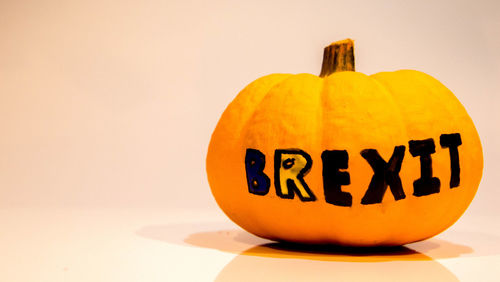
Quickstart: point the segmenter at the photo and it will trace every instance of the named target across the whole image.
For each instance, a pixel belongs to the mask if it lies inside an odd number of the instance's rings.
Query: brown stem
[[[339,41],[335,42],[324,48],[324,51],[322,67],[320,77],[325,77],[335,72],[346,71],[355,71],[354,51],[353,42],[351,39],[346,39]]]

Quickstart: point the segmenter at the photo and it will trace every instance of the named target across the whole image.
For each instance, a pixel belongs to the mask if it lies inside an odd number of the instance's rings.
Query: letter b
[[[265,195],[269,192],[270,184],[270,179],[263,171],[265,167],[265,155],[258,150],[254,149],[246,149],[245,165],[248,189],[250,193],[258,195]]]

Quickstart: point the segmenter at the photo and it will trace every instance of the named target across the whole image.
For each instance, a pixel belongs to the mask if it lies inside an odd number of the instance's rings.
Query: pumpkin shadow
[[[437,239],[431,239],[405,246],[384,248],[351,248],[327,245],[308,245],[272,242],[255,236],[240,229],[230,228],[226,225],[214,224],[176,224],[172,225],[147,226],[138,230],[135,234],[145,238],[187,246],[211,249],[237,255],[218,273],[215,281],[311,281],[421,281],[425,280],[436,281],[458,281],[457,277],[449,270],[435,259],[440,258],[454,258],[474,251],[469,247],[460,245]],[[200,232],[195,230],[207,230]]]
[[[473,252],[473,249],[469,247],[434,238],[424,241],[403,246],[387,247],[347,247],[332,245],[315,245],[268,241],[254,236],[242,230],[223,230],[219,231],[200,232],[189,234],[183,241],[190,245],[199,247],[215,249],[226,252],[235,253],[240,255],[273,258],[285,258],[320,261],[353,262],[376,262],[399,261],[428,261],[436,259],[453,258]],[[246,249],[242,250],[246,245]]]
[[[417,261],[439,259],[454,258],[462,256],[477,255],[471,247],[450,242],[442,239],[434,238],[398,247],[358,248],[327,245],[310,245],[276,242],[257,237],[247,232],[224,223],[181,223],[168,225],[153,225],[145,226],[136,231],[137,235],[146,238],[181,245],[213,249],[228,253],[239,254],[243,253],[248,256],[272,257],[277,258],[294,258],[325,261],[341,261],[346,262],[350,261],[367,262],[394,261]],[[490,249],[495,244],[488,244]],[[201,232],[197,230],[206,230]],[[465,234],[470,238],[469,234]]]
[[[454,274],[438,261],[442,259],[462,257],[480,257],[500,254],[500,237],[490,234],[478,232],[467,232],[455,230],[445,236],[456,242],[466,242],[475,248],[458,244],[443,239],[435,238],[398,247],[382,248],[349,248],[328,245],[324,246],[278,243],[257,237],[227,223],[198,223],[194,222],[165,225],[151,225],[145,226],[136,231],[137,235],[144,238],[191,247],[205,248],[237,255],[218,273],[216,281],[253,281],[257,280],[268,281],[421,281],[425,280],[436,281],[458,281]]]
[[[423,254],[406,247],[398,247],[386,249],[373,248],[360,250],[337,248],[319,248],[307,246],[292,246],[288,244],[272,243],[257,246],[242,252],[227,264],[218,274],[215,281],[258,281],[262,282],[269,281],[426,281],[460,281],[453,273],[439,262]]]
[[[362,248],[327,245],[312,245],[277,242],[268,242],[251,247],[241,252],[220,271],[215,281],[317,281],[459,281],[457,277],[448,269],[440,263],[424,253],[431,253],[438,258],[450,258],[473,252],[471,248],[437,239],[433,239],[413,244],[418,246],[419,251],[406,246],[388,247],[366,247]],[[224,230],[211,232],[200,232],[191,234],[183,240],[188,244],[200,247],[216,249],[227,252],[234,252],[238,245],[256,243],[254,236],[242,230]]]

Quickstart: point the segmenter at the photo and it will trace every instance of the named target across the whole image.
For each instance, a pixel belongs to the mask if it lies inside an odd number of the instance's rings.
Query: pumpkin
[[[324,48],[323,64],[320,76],[305,74],[272,74],[259,78],[243,89],[224,111],[211,137],[206,162],[207,174],[212,193],[220,207],[230,219],[249,232],[270,240],[317,244],[333,244],[349,246],[390,246],[401,245],[429,238],[448,228],[463,214],[475,195],[481,178],[483,162],[480,139],[471,119],[454,94],[435,78],[416,70],[401,70],[367,75],[355,71],[353,41],[347,38]]]

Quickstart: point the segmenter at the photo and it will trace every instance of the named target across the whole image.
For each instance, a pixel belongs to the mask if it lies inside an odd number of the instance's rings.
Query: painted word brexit
[[[276,149],[274,155],[274,184],[278,197],[286,199],[293,199],[296,194],[303,201],[315,201],[316,197],[305,182],[304,177],[310,170],[312,166],[312,159],[305,151],[298,149]],[[396,202],[406,197],[399,174],[405,153],[406,147],[402,145],[395,147],[392,155],[388,161],[384,160],[375,149],[364,149],[360,154],[366,160],[373,170],[373,175],[360,204],[365,205],[381,203],[388,186]],[[352,194],[341,190],[341,186],[350,185],[350,174],[346,171],[340,171],[348,169],[348,152],[344,150],[324,150],[321,155],[323,166],[322,174],[324,194],[326,202],[338,206],[352,207]],[[420,177],[413,182],[413,195],[419,197],[439,193],[441,184],[439,178],[433,176],[431,155],[435,153],[435,140],[431,139],[409,141],[409,151],[412,156],[420,158]],[[248,189],[250,193],[263,196],[268,194],[271,180],[264,172],[265,162],[265,155],[259,150],[250,148],[246,150],[245,165]],[[460,133],[451,134],[441,134],[440,139],[440,146],[449,150],[451,173],[449,184],[450,188],[458,187],[460,183],[460,171],[458,147],[462,144]]]

